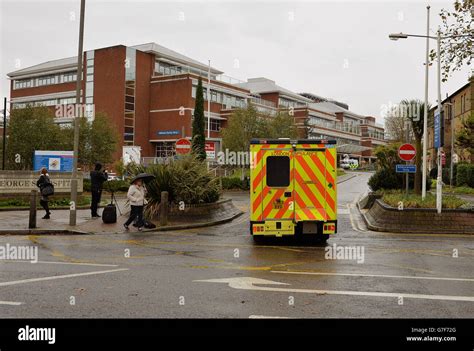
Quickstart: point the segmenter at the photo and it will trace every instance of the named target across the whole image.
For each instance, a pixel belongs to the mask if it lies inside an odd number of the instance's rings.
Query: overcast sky
[[[379,122],[383,122],[381,114],[384,106],[398,102],[404,98],[424,98],[424,76],[425,40],[416,38],[396,41],[388,40],[388,34],[394,32],[426,34],[426,1],[304,1],[187,1],[177,2],[124,0],[120,1],[86,0],[84,50],[121,44],[128,45],[155,42],[205,63],[210,59],[211,65],[223,71],[227,75],[243,80],[254,77],[267,77],[284,87],[297,92],[309,92],[343,101],[356,113],[375,116]],[[0,0],[0,97],[9,96],[9,84],[6,73],[46,61],[76,55],[79,20],[80,0],[46,1]],[[467,82],[470,69],[466,67],[461,71],[454,74],[448,83],[442,84],[442,96],[453,92]],[[440,22],[438,14],[441,8],[452,8],[453,1],[431,2],[431,29],[433,34]],[[430,103],[436,101],[436,65],[430,67]]]

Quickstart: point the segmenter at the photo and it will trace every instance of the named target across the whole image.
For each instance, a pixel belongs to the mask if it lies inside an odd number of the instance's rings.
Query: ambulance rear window
[[[288,187],[290,183],[290,158],[287,156],[270,156],[266,158],[267,162],[267,167],[266,178],[267,186],[272,187]]]

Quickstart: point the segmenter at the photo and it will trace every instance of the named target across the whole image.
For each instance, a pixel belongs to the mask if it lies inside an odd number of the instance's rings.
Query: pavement
[[[349,176],[341,177],[338,186],[338,233],[330,238],[326,245],[308,241],[296,241],[292,238],[266,241],[262,244],[255,244],[249,234],[249,197],[247,192],[231,193],[234,204],[245,213],[231,222],[211,227],[151,233],[102,233],[98,235],[30,235],[0,236],[0,246],[30,246],[38,248],[38,263],[11,259],[0,261],[0,315],[4,318],[97,318],[127,317],[188,318],[471,318],[474,314],[474,238],[464,235],[437,235],[382,233],[368,231],[355,206],[357,199],[367,191],[367,181],[371,174],[352,172]]]
[[[56,234],[60,233],[83,234],[122,233],[125,232],[123,224],[128,218],[130,208],[125,195],[116,195],[117,215],[117,223],[104,224],[101,218],[91,218],[90,209],[77,209],[76,226],[69,226],[69,219],[70,211],[65,209],[51,210],[51,219],[44,219],[40,218],[44,215],[44,210],[38,210],[37,215],[37,227],[32,230],[28,229],[29,217],[29,211],[22,210],[18,211],[0,211],[0,235],[11,234]],[[169,221],[168,225],[164,227],[159,227],[158,221],[154,221],[157,226],[156,231],[208,226],[215,224],[224,223],[239,216],[242,212],[235,208],[227,206],[226,210],[218,214],[212,213],[206,216],[202,216],[197,222],[189,223],[189,221]],[[138,231],[132,225],[130,231]],[[99,215],[103,209],[99,209]],[[145,233],[150,230],[144,230]]]

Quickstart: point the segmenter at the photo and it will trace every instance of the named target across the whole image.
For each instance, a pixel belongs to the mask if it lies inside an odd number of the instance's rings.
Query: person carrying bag
[[[39,188],[41,194],[40,203],[46,213],[43,219],[50,219],[50,215],[51,213],[49,209],[49,196],[54,195],[54,186],[49,177],[49,174],[47,173],[47,169],[43,167],[40,172],[41,172],[40,178],[38,179],[36,184]]]

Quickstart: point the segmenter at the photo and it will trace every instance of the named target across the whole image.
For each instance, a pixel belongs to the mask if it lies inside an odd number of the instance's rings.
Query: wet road
[[[384,318],[425,317],[474,317],[474,242],[472,237],[464,235],[426,235],[378,233],[367,231],[354,206],[356,199],[366,191],[369,173],[354,173],[355,177],[338,184],[338,233],[324,245],[286,240],[277,240],[256,246],[248,232],[248,194],[242,193],[232,194],[234,201],[246,213],[234,221],[220,226],[175,232],[102,234],[91,236],[0,236],[0,245],[39,245],[39,263],[0,261],[0,317],[174,317],[181,318],[198,317],[257,318],[265,317],[302,318],[380,317]],[[338,257],[337,253],[341,248],[355,250]],[[328,257],[327,247],[335,249],[333,260]],[[359,255],[350,257],[351,252]]]

